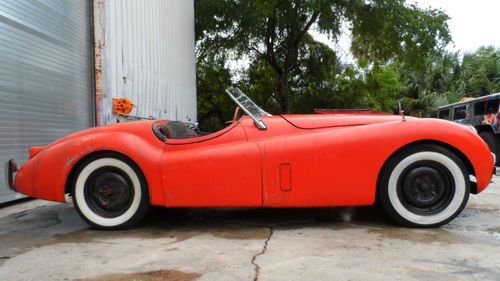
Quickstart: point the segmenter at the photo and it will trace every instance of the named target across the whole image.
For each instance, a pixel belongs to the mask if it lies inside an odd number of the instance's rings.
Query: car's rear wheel
[[[76,172],[72,187],[73,200],[76,208],[81,217],[89,224],[94,227],[102,229],[122,229],[130,227],[143,218],[149,206],[149,198],[146,180],[137,165],[127,158],[121,155],[113,153],[105,153],[92,156],[79,165]]]
[[[490,150],[496,157],[496,161],[495,165],[500,165],[500,141],[498,138],[498,136],[493,133],[494,132],[483,132],[478,135],[486,142],[486,143],[490,149]]]
[[[455,218],[463,209],[467,203],[470,191],[470,186],[466,167],[459,157],[443,147],[425,144],[411,147],[404,149],[389,159],[381,174],[378,190],[379,199],[388,214],[402,225],[410,227],[435,227],[443,225]]]

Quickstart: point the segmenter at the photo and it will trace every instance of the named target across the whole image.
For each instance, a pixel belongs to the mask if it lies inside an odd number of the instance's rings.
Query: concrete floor
[[[131,231],[93,231],[79,218],[71,204],[58,204],[40,201],[29,201],[0,209],[0,280],[242,280],[491,280],[500,280],[500,190],[493,185],[486,191],[470,198],[468,206],[461,215],[448,225],[437,229],[417,230],[397,227],[377,208],[259,209],[154,209],[141,224]]]

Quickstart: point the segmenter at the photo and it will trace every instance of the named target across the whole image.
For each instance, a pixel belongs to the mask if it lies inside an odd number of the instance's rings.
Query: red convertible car
[[[14,190],[35,198],[64,202],[66,194],[71,194],[76,208],[83,219],[94,227],[105,229],[127,228],[138,222],[144,215],[150,205],[170,207],[273,207],[360,206],[379,202],[391,217],[404,226],[417,227],[436,227],[447,223],[459,214],[466,205],[470,193],[476,194],[488,187],[494,171],[494,158],[483,140],[470,128],[444,120],[357,113],[349,114],[271,115],[262,110],[237,88],[231,88],[227,92],[237,105],[233,122],[225,128],[212,134],[200,135],[180,121],[146,121],[117,124],[88,129],[63,138],[43,147],[31,147],[29,160],[18,169],[13,159],[6,164],[8,185]],[[239,109],[247,113],[239,118]]]

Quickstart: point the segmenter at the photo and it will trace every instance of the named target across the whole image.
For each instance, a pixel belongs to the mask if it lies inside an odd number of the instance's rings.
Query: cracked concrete
[[[273,234],[273,230],[272,226],[269,226],[269,234],[266,240],[265,240],[261,251],[252,257],[251,263],[255,266],[255,272],[253,280],[256,281],[259,279],[260,273],[260,265],[256,263],[256,261],[257,257],[262,255],[265,254],[266,250],[267,250],[268,244]]]
[[[142,223],[133,229],[125,231],[98,231],[91,229],[79,218],[71,204],[59,204],[35,200],[0,208],[0,280],[234,280],[452,280],[500,280],[500,191],[496,186],[477,196],[471,196],[468,206],[459,217],[446,226],[436,229],[410,229],[397,227],[377,207],[345,208],[266,209],[174,209],[154,208]]]

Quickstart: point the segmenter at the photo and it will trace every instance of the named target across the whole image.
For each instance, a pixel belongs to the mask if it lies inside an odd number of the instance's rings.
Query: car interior
[[[226,93],[235,101],[237,105],[234,112],[233,119],[226,122],[226,125],[234,124],[241,116],[241,115],[245,113],[253,119],[256,126],[260,129],[267,129],[265,125],[262,121],[262,116],[272,116],[259,107],[240,90],[233,87],[226,90]],[[189,139],[209,135],[212,133],[200,132],[196,125],[192,126],[186,123],[179,121],[171,121],[162,124],[153,126],[153,130],[155,134],[160,140],[164,141],[168,139]],[[218,132],[222,132],[225,130],[223,129]]]
[[[195,138],[200,136],[194,129],[190,128],[184,123],[180,121],[170,121],[159,126],[158,128],[161,133],[168,139],[184,139]]]
[[[185,123],[181,121],[170,121],[157,126],[155,126],[157,136],[162,140],[167,139],[188,139],[195,138],[208,135],[214,132],[203,132],[198,129],[196,125],[190,126],[189,123]],[[241,117],[242,113],[239,107],[236,107],[233,118],[232,120],[226,122],[226,126],[232,124]],[[159,133],[163,136],[160,137],[157,133]]]

